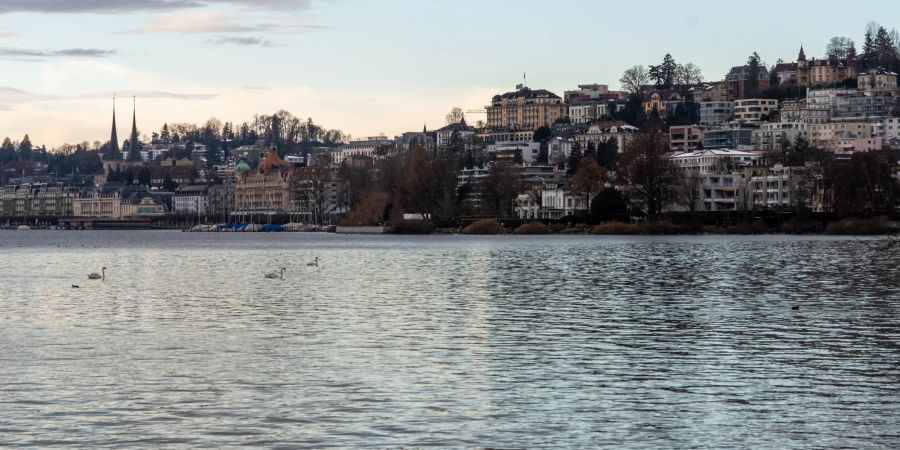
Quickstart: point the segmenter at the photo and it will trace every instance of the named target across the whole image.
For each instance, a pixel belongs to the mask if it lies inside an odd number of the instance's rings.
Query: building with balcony
[[[672,126],[669,130],[669,142],[671,151],[679,152],[696,150],[701,148],[703,143],[704,127],[693,125],[684,125],[682,126]]]
[[[773,99],[740,99],[735,101],[734,106],[734,111],[733,120],[738,123],[757,123],[768,120],[772,113],[778,111],[778,101]]]
[[[716,126],[724,124],[732,120],[734,115],[735,103],[732,101],[705,101],[699,103],[700,113],[700,119],[699,124],[706,126]]]
[[[516,91],[494,96],[490,105],[486,107],[487,115],[487,127],[489,131],[498,130],[527,130],[532,131],[542,126],[550,126],[559,119],[568,116],[568,107],[559,96],[549,91],[541,89],[533,90],[527,87],[522,87]]]
[[[772,151],[780,151],[793,144],[799,138],[809,140],[808,128],[808,124],[801,122],[776,122],[774,123],[764,123],[757,129],[752,131],[752,144],[755,150]]]

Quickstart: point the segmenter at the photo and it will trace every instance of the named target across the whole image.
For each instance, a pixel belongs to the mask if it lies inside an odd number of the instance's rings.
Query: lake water
[[[0,231],[0,447],[323,447],[537,447],[898,448],[900,434],[900,253],[882,254],[853,239],[778,237],[677,237],[673,238],[551,237],[363,237],[305,234],[194,234],[174,232],[68,232]],[[86,274],[108,267],[106,281],[87,281]],[[285,280],[265,280],[264,273],[286,267]],[[305,265],[318,255],[320,267]]]

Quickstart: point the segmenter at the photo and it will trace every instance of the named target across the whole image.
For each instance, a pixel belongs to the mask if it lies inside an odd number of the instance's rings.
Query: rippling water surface
[[[897,448],[900,438],[900,254],[878,254],[857,240],[772,237],[627,238],[569,237],[357,237],[303,234],[192,234],[172,232],[7,232],[0,237],[0,446],[259,447],[586,447]],[[108,267],[106,282],[88,282],[85,274]],[[286,267],[285,280],[267,280],[262,274]],[[317,255],[322,261],[318,268],[305,265]]]

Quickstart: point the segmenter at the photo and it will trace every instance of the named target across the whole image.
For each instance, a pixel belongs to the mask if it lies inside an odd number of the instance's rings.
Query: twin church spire
[[[136,97],[133,97],[133,117],[132,130],[128,140],[128,148],[124,148],[120,149],[118,141],[117,127],[116,122],[115,95],[113,98],[113,111],[112,126],[109,150],[109,159],[114,160],[122,160],[124,156],[127,162],[140,162],[143,160],[140,152],[141,147],[140,145],[139,136],[136,124]],[[123,154],[123,150],[127,151],[127,156]]]

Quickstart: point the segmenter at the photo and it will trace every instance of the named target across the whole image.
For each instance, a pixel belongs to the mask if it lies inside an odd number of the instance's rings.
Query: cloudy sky
[[[829,36],[846,35],[860,43],[866,22],[876,20],[889,27],[900,27],[900,10],[892,0],[865,0],[862,8],[829,1],[756,1],[741,11],[717,1],[647,1],[607,3],[590,0],[210,0],[0,0],[0,135],[19,139],[28,132],[34,142],[52,147],[62,143],[108,139],[112,94],[119,94],[120,136],[126,134],[131,111],[130,96],[138,96],[138,125],[146,135],[166,122],[202,122],[211,117],[240,122],[258,114],[284,109],[359,137],[421,129],[423,123],[436,127],[450,108],[481,109],[493,94],[512,89],[527,70],[529,86],[561,92],[580,83],[599,82],[616,86],[622,70],[631,65],[655,63],[670,51],[678,62],[698,63],[707,79],[718,79],[756,50],[767,63],[794,58],[801,43],[810,55],[822,55]]]

